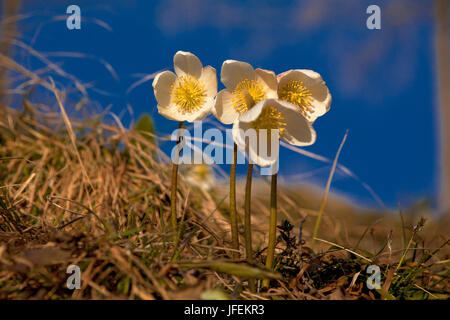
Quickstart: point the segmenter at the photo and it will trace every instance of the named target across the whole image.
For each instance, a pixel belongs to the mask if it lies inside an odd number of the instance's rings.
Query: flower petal
[[[216,96],[217,92],[217,80],[216,69],[210,66],[207,66],[203,68],[203,70],[201,76],[199,80],[202,81],[203,85],[204,85],[206,90],[207,96],[212,97]]]
[[[290,81],[297,80],[302,81],[304,86],[310,91],[312,95],[310,99],[312,109],[310,113],[304,114],[310,122],[314,122],[317,118],[325,114],[330,108],[332,98],[330,93],[326,85],[319,73],[311,70],[298,69],[296,70],[290,70],[278,75],[278,88],[280,88],[288,82]]]
[[[176,81],[177,77],[173,72],[169,71],[163,71],[165,72],[158,73],[155,77],[152,84],[154,91],[155,97],[159,105],[165,106],[169,105],[171,100],[170,93],[172,84]]]
[[[170,120],[179,121],[185,121],[185,115],[180,114],[178,108],[175,103],[171,103],[167,105],[159,105],[159,103],[157,107],[158,109],[158,113]]]
[[[323,101],[321,102],[315,99],[313,94],[313,98],[311,102],[312,107],[313,105],[312,112],[307,115],[307,119],[312,123],[319,117],[323,115],[329,111],[332,99],[331,94],[328,93],[327,98]]]
[[[269,104],[275,101],[275,99],[266,99],[259,102],[246,112],[239,116],[239,121],[249,123],[257,119],[261,113],[263,108]]]
[[[232,93],[228,89],[224,89],[219,92],[216,97],[215,104],[213,109],[213,113],[217,119],[221,122],[225,124],[231,124],[239,117],[239,113],[234,109],[232,101]]]
[[[211,97],[207,97],[202,105],[199,109],[194,112],[190,113],[182,113],[176,104],[172,103],[166,106],[162,106],[158,105],[158,112],[163,116],[170,120],[181,121],[185,121],[192,122],[204,119],[207,116],[211,113],[214,103],[214,99]]]
[[[234,90],[239,82],[246,79],[250,80],[254,80],[255,76],[255,72],[252,66],[248,63],[234,60],[225,60],[222,66],[221,73],[221,80],[223,84],[228,88],[226,89]]]
[[[273,105],[281,112],[286,123],[285,129],[281,137],[281,139],[293,145],[300,146],[306,146],[314,144],[316,140],[316,133],[314,129],[308,119],[298,112],[298,107],[294,105],[284,101],[278,100],[279,105]]]
[[[271,154],[272,147],[267,139],[266,133],[264,133],[254,129],[252,122],[256,120],[261,114],[264,108],[273,106],[275,107],[279,107],[280,103],[278,99],[266,99],[259,102],[248,111],[241,115],[235,122],[233,126],[233,137],[240,150],[244,152],[247,152],[251,161],[263,167],[275,164],[278,158],[278,154]],[[265,149],[261,150],[260,139],[264,138],[267,144]],[[253,137],[253,140],[245,141],[246,136]],[[298,113],[298,109],[296,106],[292,106],[293,110]],[[276,139],[278,143],[278,136]]]
[[[184,75],[189,74],[197,79],[199,79],[202,73],[202,69],[203,67],[201,62],[198,57],[189,52],[179,51],[174,55],[174,68],[176,73],[179,77]]]
[[[276,163],[278,156],[274,159],[268,156],[264,153],[260,153],[258,149],[259,145],[259,139],[251,139],[252,134],[251,133],[256,131],[251,127],[251,124],[246,122],[241,122],[237,118],[233,125],[232,132],[233,139],[237,146],[240,151],[244,153],[248,154],[250,162],[258,165],[264,167],[272,165]],[[246,139],[247,135],[249,138]]]
[[[266,98],[278,98],[277,90],[278,84],[275,72],[258,68],[255,70],[256,76],[256,80],[261,83],[262,83],[266,92]]]
[[[313,144],[316,139],[316,133],[311,124],[299,111],[297,106],[279,99],[267,99],[260,102],[247,112],[243,114],[239,117],[239,121],[243,123],[250,123],[258,118],[264,108],[271,107],[275,107],[282,115],[286,123],[285,130],[280,138],[293,145],[300,146],[305,146]]]

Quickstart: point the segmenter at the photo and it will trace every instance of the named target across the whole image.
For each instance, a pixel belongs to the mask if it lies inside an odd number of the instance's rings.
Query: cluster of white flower
[[[234,143],[233,160],[230,173],[230,218],[233,252],[233,259],[239,259],[239,241],[236,202],[236,191],[235,184],[237,147],[244,153],[248,153],[249,163],[245,196],[245,228],[246,256],[248,261],[252,263],[251,225],[250,216],[252,163],[264,167],[270,166],[271,184],[269,238],[266,262],[266,268],[273,269],[276,238],[277,208],[277,176],[276,171],[278,167],[278,151],[275,158],[267,152],[273,145],[274,140],[278,143],[280,139],[297,146],[305,146],[313,144],[316,139],[316,133],[312,126],[313,122],[329,110],[331,102],[331,95],[320,75],[314,71],[299,69],[287,71],[276,76],[272,70],[254,69],[249,63],[232,60],[227,60],[223,63],[221,71],[221,80],[226,88],[218,92],[216,70],[210,66],[204,67],[199,59],[191,53],[179,51],[174,55],[174,66],[175,72],[165,71],[158,74],[153,81],[153,86],[159,113],[169,119],[179,121],[181,126],[184,121],[192,122],[202,120],[211,113],[224,124],[233,124],[232,133]],[[172,225],[176,232],[177,226],[176,202],[177,165],[175,160],[172,173]],[[250,290],[255,291],[255,281],[249,281]],[[268,279],[264,279],[262,287],[269,287]],[[253,142],[247,142],[249,136],[254,136]]]
[[[221,80],[226,88],[217,93],[217,81],[216,70],[210,66],[204,67],[198,57],[188,52],[178,51],[174,57],[174,66],[175,72],[165,71],[158,74],[153,81],[153,86],[159,113],[171,120],[192,122],[202,120],[211,113],[224,124],[233,124],[233,139],[241,151],[249,150],[249,156],[253,162],[261,166],[270,166],[274,160],[266,158],[256,150],[246,145],[243,133],[247,130],[252,129],[258,131],[263,128],[269,135],[271,130],[278,130],[279,138],[293,145],[300,146],[312,145],[316,139],[316,133],[311,124],[319,117],[323,115],[329,110],[331,102],[331,96],[327,87],[319,74],[311,70],[290,70],[276,76],[273,71],[261,69],[254,69],[249,63],[232,60],[227,60],[223,63],[221,71]]]

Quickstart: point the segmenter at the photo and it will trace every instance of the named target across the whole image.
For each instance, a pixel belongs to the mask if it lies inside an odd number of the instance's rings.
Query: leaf
[[[138,121],[135,128],[136,131],[148,133],[153,134],[155,133],[155,130],[152,118],[147,114],[143,114]],[[147,134],[143,134],[141,135],[150,142],[151,142],[155,141],[153,137]]]

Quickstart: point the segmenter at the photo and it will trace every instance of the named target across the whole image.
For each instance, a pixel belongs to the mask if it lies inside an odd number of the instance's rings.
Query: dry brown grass
[[[449,215],[438,220],[428,219],[422,229],[419,217],[427,212],[421,208],[401,216],[390,213],[366,212],[331,196],[328,200],[315,251],[310,248],[313,227],[322,195],[308,187],[286,187],[279,190],[279,236],[276,253],[276,273],[264,269],[268,224],[268,185],[261,179],[255,179],[253,205],[254,246],[256,259],[254,266],[243,262],[231,263],[227,185],[217,184],[212,190],[206,191],[188,183],[181,170],[178,193],[179,244],[175,244],[169,231],[170,201],[170,164],[155,142],[159,138],[151,132],[125,129],[115,115],[113,122],[105,120],[104,115],[77,116],[73,113],[80,104],[50,78],[31,71],[4,54],[0,54],[0,66],[10,72],[8,79],[23,77],[17,89],[5,80],[5,87],[21,99],[0,105],[0,299],[193,299],[216,296],[241,299],[430,299],[449,298]],[[384,287],[380,290],[368,290],[364,282],[368,276],[365,271],[369,263],[381,266]],[[82,268],[82,289],[73,291],[66,288],[66,268],[73,263]],[[247,288],[248,277],[273,279],[270,290],[251,293]],[[65,76],[63,71],[52,65],[52,72]],[[83,94],[86,90],[78,83],[76,88]],[[237,203],[242,219],[243,203]],[[238,181],[239,188],[243,188],[244,181]],[[243,241],[243,228],[241,223],[241,245]],[[242,245],[240,255],[244,257]]]

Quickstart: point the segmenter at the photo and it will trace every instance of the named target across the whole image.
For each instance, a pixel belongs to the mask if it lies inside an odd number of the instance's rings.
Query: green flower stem
[[[245,193],[245,235],[246,255],[246,259],[249,263],[253,263],[252,243],[251,222],[251,192],[252,178],[253,164],[249,163],[248,168]],[[249,279],[249,286],[251,292],[255,292],[255,279]]]
[[[177,238],[177,209],[176,205],[177,195],[177,191],[178,169],[178,164],[179,154],[181,150],[182,149],[178,150],[178,145],[181,141],[181,137],[180,137],[177,142],[177,151],[175,155],[175,158],[172,167],[172,174],[171,197],[171,218],[172,230],[175,234],[175,242]],[[181,129],[183,125],[183,121],[180,121],[179,124],[178,129]]]
[[[239,245],[238,228],[238,224],[236,204],[236,173],[237,151],[237,146],[238,145],[234,144],[233,156],[233,160],[231,165],[230,178],[230,206],[231,226],[232,248],[238,251],[232,251],[232,256],[233,260],[239,259]]]
[[[276,236],[277,214],[277,174],[273,174],[271,178],[271,187],[270,210],[270,216],[269,237],[269,241],[267,255],[266,264],[266,268],[273,269],[274,260],[274,256],[276,241]],[[269,279],[264,279],[262,286],[266,288],[269,286]]]

